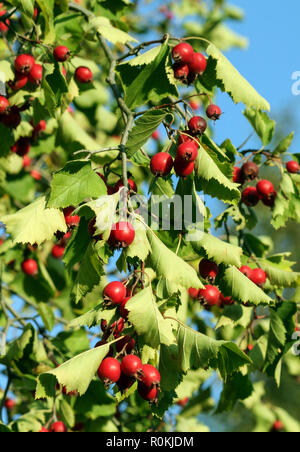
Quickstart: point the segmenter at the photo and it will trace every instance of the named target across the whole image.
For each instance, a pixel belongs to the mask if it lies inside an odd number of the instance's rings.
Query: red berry
[[[290,173],[295,174],[299,172],[300,168],[300,166],[298,162],[296,161],[289,161],[286,165],[287,171]]]
[[[182,82],[187,83],[189,74],[189,68],[187,64],[183,63],[177,63],[173,65],[174,76],[177,80],[181,80]]]
[[[259,268],[255,268],[257,269],[252,270],[250,277],[251,281],[257,285],[259,286],[263,286],[266,282],[267,278],[267,274],[266,273],[263,269]]]
[[[5,114],[6,115],[1,116],[1,120],[4,125],[9,128],[17,128],[21,122],[21,116],[19,111],[17,107],[12,107],[9,113]]]
[[[110,358],[105,358],[102,362],[98,370],[98,375],[99,377],[105,384],[107,386],[113,383],[115,383],[120,379],[121,373],[121,366],[119,362],[114,358],[108,357]]]
[[[221,293],[216,286],[208,285],[204,287],[206,288],[204,289],[200,289],[199,294],[200,297],[204,303],[210,306],[220,305],[220,301]]]
[[[31,159],[27,156],[29,155],[25,155],[23,158],[23,168],[26,168],[30,166],[31,164]]]
[[[132,179],[128,179],[128,185],[131,192],[137,193],[138,189],[136,184]],[[116,192],[118,192],[120,188],[124,187],[123,181],[121,178],[117,183],[115,187]]]
[[[30,276],[34,276],[38,274],[38,265],[36,261],[32,259],[27,259],[29,260],[25,260],[22,264],[22,270],[25,274]]]
[[[63,46],[59,46],[54,49],[53,55],[56,61],[61,62],[65,62],[70,56],[70,51],[67,47]]]
[[[200,107],[200,103],[196,101],[191,100],[189,103],[189,104],[192,109],[193,110],[195,111],[199,109]]]
[[[188,65],[189,67],[190,72],[193,74],[198,74],[202,75],[204,72],[207,66],[207,62],[205,57],[202,53],[198,53],[196,51],[193,55],[191,60]]]
[[[25,137],[22,137],[12,146],[11,151],[22,157],[23,157],[29,153],[31,148],[30,140],[29,139]]]
[[[60,433],[67,432],[67,428],[65,424],[63,422],[59,421],[53,423],[50,428],[50,432]]]
[[[181,406],[179,407],[184,407],[188,404],[189,400],[189,398],[187,397],[183,399],[182,399],[177,402],[177,405]]]
[[[10,104],[7,98],[3,96],[0,96],[0,114],[5,114],[8,110],[10,106]]]
[[[40,85],[42,81],[43,77],[43,66],[39,64],[34,64],[34,65],[30,71],[28,80],[29,78],[30,83],[37,85]]]
[[[29,74],[35,64],[35,60],[33,56],[28,54],[20,54],[16,59],[14,65],[16,72],[23,74]]]
[[[242,193],[242,202],[248,206],[252,207],[256,206],[259,202],[260,198],[259,194],[257,191],[256,187],[254,187],[250,186],[252,187],[247,187]]]
[[[45,120],[41,120],[37,125],[33,125],[32,123],[32,126],[34,127],[34,131],[37,135],[38,134],[46,130],[47,126],[47,124]]]
[[[34,9],[33,20],[37,20],[36,19],[38,15],[38,8],[35,7]]]
[[[209,119],[215,120],[219,120],[222,113],[221,108],[216,105],[211,104],[211,105],[208,106],[206,110],[206,115],[207,115]]]
[[[115,248],[125,248],[132,244],[135,238],[135,232],[134,228],[132,224],[128,222],[117,222],[119,223],[113,225],[109,239],[109,244]]]
[[[176,158],[183,160],[187,162],[193,162],[197,159],[198,155],[198,149],[196,144],[193,140],[193,142],[186,142],[178,146]]]
[[[64,209],[64,215],[66,223],[69,226],[76,226],[78,225],[80,221],[80,217],[76,215],[72,215],[75,209],[74,207],[69,207]]]
[[[159,371],[153,366],[149,364],[145,364],[142,368],[143,374],[141,378],[141,380],[142,384],[148,388],[155,388],[153,387],[159,388],[161,380],[161,377]]]
[[[195,300],[199,298],[199,289],[191,288],[188,291],[189,295],[192,299],[196,299]]]
[[[0,31],[4,33],[6,33],[8,31],[10,24],[10,20],[8,19],[7,18],[5,22],[0,22]],[[1,12],[0,10],[0,17],[4,16],[7,12],[6,10],[2,10]],[[2,4],[1,5],[2,7]]]
[[[153,131],[152,138],[157,141],[158,139],[159,141],[160,136],[159,132],[157,129],[154,133]]]
[[[138,387],[138,392],[141,397],[145,400],[151,403],[157,403],[158,394],[158,390],[156,387],[150,388],[149,388],[141,383],[142,382],[139,382]]]
[[[105,301],[108,301],[114,305],[121,304],[126,297],[126,287],[120,282],[116,281],[108,284],[105,288],[103,292],[103,297]]]
[[[129,314],[129,312],[125,307],[127,303],[131,298],[130,296],[128,297],[126,297],[122,302],[120,308],[120,314],[122,318],[127,319]]]
[[[224,297],[221,293],[221,303],[224,305],[232,305],[236,302],[230,297]]]
[[[163,177],[168,176],[171,171],[172,171],[173,165],[174,164],[173,159],[170,154],[169,154],[165,152],[160,152],[152,157],[150,164],[150,168],[153,175],[160,177]]]
[[[9,399],[6,399],[4,404],[7,410],[13,410],[15,408],[16,404],[15,400],[11,399],[7,398]]]
[[[138,378],[142,373],[143,366],[142,362],[138,356],[134,355],[128,355],[123,358],[123,359],[121,363],[121,367],[122,373],[130,377]]]
[[[121,340],[116,343],[116,348],[119,354],[123,349],[127,354],[128,354],[132,352],[132,351],[135,347],[135,340],[129,336],[127,335],[121,339]]]
[[[134,384],[135,380],[135,378],[132,378],[127,376],[122,373],[120,378],[117,383],[117,385],[121,392],[126,392]]]
[[[52,256],[56,259],[60,259],[62,258],[64,254],[65,248],[64,246],[56,245],[54,245],[52,249]]]
[[[239,269],[244,275],[250,279],[253,271],[249,266],[243,265],[245,266],[243,266]]]
[[[115,322],[111,325],[111,329],[113,332],[114,337],[116,338],[120,337],[120,335],[124,329],[125,325],[125,320],[122,318],[120,318],[118,322]]]
[[[259,173],[259,169],[257,165],[253,162],[249,161],[243,165],[241,169],[243,178],[247,180],[249,180],[247,179],[253,180],[257,177]]]
[[[267,197],[263,197],[262,200],[263,204],[269,207],[273,208],[275,206],[275,202],[277,197],[277,192],[275,191],[272,193]]]
[[[257,191],[261,197],[267,197],[274,193],[274,187],[272,183],[270,181],[266,180],[261,180],[257,183],[256,187]]]
[[[218,274],[219,270],[219,269],[218,265],[211,261],[207,259],[202,259],[199,265],[199,272],[202,278],[209,280],[210,282],[214,282],[214,281]]]
[[[190,133],[193,135],[202,135],[205,131],[207,128],[207,123],[205,119],[201,117],[197,116],[193,116],[195,117],[191,118],[188,124]]]
[[[244,183],[244,179],[243,177],[241,168],[237,167],[234,167],[233,172],[233,182],[242,185]]]
[[[199,143],[198,140],[190,135],[190,131],[188,130],[186,130],[182,132],[179,132],[178,145],[180,145],[186,142],[193,142],[197,145]]]
[[[182,42],[174,47],[172,51],[172,56],[173,58],[176,63],[188,63],[192,60],[194,52],[193,47],[189,44],[185,42]]]
[[[38,432],[49,432],[49,430],[47,428],[43,427],[40,428],[42,429]]]
[[[280,420],[276,420],[278,421],[275,421],[272,427],[272,430],[277,432],[282,430],[284,429],[284,425],[283,424]]]
[[[9,85],[12,90],[15,91],[19,90],[25,87],[28,81],[28,77],[27,75],[19,74],[17,73],[14,81],[9,82]]]
[[[36,181],[40,181],[42,179],[42,175],[40,174],[41,173],[35,170],[32,170],[31,173],[32,178],[36,180]]]
[[[85,84],[87,83],[91,83],[93,79],[93,74],[91,70],[89,68],[81,66],[83,67],[77,67],[75,74],[75,78],[77,82]]]
[[[195,162],[187,162],[180,159],[176,158],[174,162],[174,167],[176,175],[180,177],[186,177],[192,174],[194,170],[195,166]]]

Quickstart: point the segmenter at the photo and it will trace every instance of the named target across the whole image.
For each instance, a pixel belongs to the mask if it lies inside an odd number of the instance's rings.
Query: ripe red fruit
[[[159,141],[160,135],[160,134],[158,130],[154,131],[152,134],[152,138],[157,141],[158,139]]]
[[[28,54],[20,54],[15,60],[14,66],[17,73],[25,74],[25,75],[29,74],[35,64],[35,60],[33,56]]]
[[[222,112],[219,106],[212,104],[208,106],[206,110],[206,114],[210,120],[211,119],[215,121],[218,120],[219,120],[222,113]]]
[[[195,111],[199,109],[200,107],[200,103],[196,101],[191,100],[189,103],[189,104],[192,109],[193,110]]]
[[[49,430],[47,428],[43,427],[40,428],[42,429],[38,432],[49,432]]]
[[[174,162],[172,156],[169,154],[165,152],[160,152],[153,156],[150,163],[150,168],[153,175],[160,177],[164,177],[168,175],[171,171],[173,167]]]
[[[73,211],[74,213],[75,208],[70,206],[70,207],[64,209],[64,215],[66,223],[69,226],[76,226],[78,225],[80,221],[80,217],[77,215],[72,215]]]
[[[11,410],[13,410],[16,405],[16,404],[15,400],[7,398],[5,401],[4,406],[5,404],[6,409],[10,411]]]
[[[182,144],[177,148],[177,153],[176,158],[183,160],[187,162],[194,162],[197,158],[198,154],[198,150],[197,146],[195,142],[186,142]]]
[[[34,64],[31,70],[30,71],[28,79],[30,83],[37,85],[40,85],[42,81],[43,77],[43,66],[39,64]]]
[[[138,189],[136,184],[132,179],[128,179],[128,185],[131,192],[137,193]],[[115,187],[116,192],[118,192],[120,188],[124,187],[123,181],[121,178],[117,183]]]
[[[197,145],[199,143],[198,140],[190,135],[190,131],[188,130],[186,130],[182,132],[179,132],[178,145],[180,145],[186,142],[193,142]]]
[[[149,364],[145,364],[142,368],[143,376],[142,374],[141,380],[142,384],[148,388],[158,388],[160,387],[161,377],[159,371],[153,366]]]
[[[120,378],[117,383],[118,388],[119,388],[122,393],[125,392],[134,384],[135,380],[136,379],[127,376],[122,373]]]
[[[244,182],[243,176],[242,173],[241,168],[237,167],[234,167],[233,172],[233,182],[239,184],[243,184]]]
[[[53,55],[56,61],[61,62],[65,62],[70,56],[70,50],[65,46],[59,46],[54,49]]]
[[[272,193],[267,197],[263,197],[262,200],[263,204],[269,207],[273,208],[275,206],[275,202],[277,197],[277,192],[275,191]]]
[[[18,155],[23,157],[29,153],[31,148],[30,140],[29,139],[25,137],[22,137],[12,146],[11,151],[17,154]]]
[[[41,120],[37,125],[34,125],[32,122],[32,125],[34,129],[34,133],[37,134],[38,134],[46,130],[47,126],[47,124],[45,120]]]
[[[134,355],[128,355],[123,358],[123,359],[121,363],[121,367],[122,373],[129,377],[137,378],[141,376],[142,374],[143,365],[142,362],[138,356]]]
[[[148,402],[156,404],[158,400],[158,390],[156,387],[150,388],[149,388],[141,383],[142,382],[139,382],[138,387],[138,392],[141,397]]]
[[[190,72],[193,74],[198,74],[202,75],[204,72],[207,66],[207,62],[205,56],[201,53],[194,52],[191,60],[188,65],[189,67]]]
[[[220,299],[221,299],[221,303],[224,305],[231,305],[235,303],[235,301],[230,297],[224,297],[222,293]]]
[[[8,19],[7,18],[5,22],[0,22],[0,31],[4,33],[6,33],[8,31],[10,24],[10,20]],[[7,12],[6,10],[1,10],[0,13],[0,17],[4,16]],[[2,4],[1,5],[2,7]]]
[[[193,47],[189,44],[185,42],[182,42],[174,47],[172,51],[172,56],[173,58],[176,63],[188,63],[192,60],[194,52]]]
[[[182,399],[177,402],[177,405],[181,406],[179,407],[184,407],[188,404],[189,400],[189,398],[187,397],[183,399]]]
[[[120,337],[120,335],[124,329],[125,325],[125,320],[122,318],[120,318],[118,322],[115,322],[111,325],[111,329],[113,332],[114,337],[116,338]]]
[[[64,254],[65,248],[64,246],[56,245],[54,245],[52,249],[52,256],[56,259],[60,259],[62,258]]]
[[[120,379],[121,373],[121,366],[119,362],[114,358],[108,357],[103,360],[98,370],[98,375],[99,377],[104,383],[107,386],[113,383],[115,383]]]
[[[30,166],[31,164],[31,159],[27,156],[29,155],[25,155],[23,158],[23,168],[26,168]]]
[[[220,303],[221,292],[219,291],[217,287],[211,285],[207,285],[204,289],[200,289],[199,294],[199,296],[204,303],[210,306],[213,306],[221,304]]]
[[[194,170],[195,166],[195,162],[188,162],[181,160],[183,159],[176,158],[174,162],[174,167],[176,175],[180,177],[186,177],[192,174]]]
[[[243,178],[247,180],[249,180],[247,179],[253,180],[257,177],[259,173],[259,169],[257,165],[253,162],[249,161],[243,165],[241,169]]]
[[[210,282],[214,282],[214,281],[218,274],[219,270],[219,269],[218,265],[211,261],[207,259],[202,259],[199,265],[199,272],[202,278],[209,280]]]
[[[127,335],[120,340],[121,341],[116,342],[116,348],[118,353],[120,353],[124,348],[124,352],[127,354],[130,354],[135,347],[135,340],[129,336]]]
[[[59,421],[53,423],[50,428],[50,432],[60,433],[67,432],[67,428],[65,424],[63,422]]]
[[[300,166],[298,162],[296,161],[289,161],[286,165],[287,171],[292,174],[295,174],[299,172],[300,168]]]
[[[131,223],[122,221],[123,222],[117,222],[119,223],[113,225],[109,239],[109,244],[115,248],[125,248],[132,244],[135,238],[135,231],[133,226]]]
[[[242,202],[248,206],[252,207],[256,206],[259,202],[260,198],[259,194],[257,191],[256,187],[254,187],[250,186],[252,187],[247,187],[242,193]]]
[[[255,268],[257,269],[252,270],[250,277],[251,281],[257,285],[259,286],[263,286],[266,282],[267,278],[267,274],[266,273],[263,269],[259,268]]]
[[[21,116],[18,108],[16,107],[12,107],[9,113],[6,114],[1,116],[1,120],[4,125],[9,128],[17,128],[21,122]]]
[[[3,96],[0,96],[0,114],[5,114],[8,110],[10,106],[10,104],[7,98]]]
[[[189,72],[189,68],[187,64],[183,63],[176,63],[178,64],[174,64],[173,67],[174,75],[175,79],[180,80],[185,83],[189,82],[188,81]]]
[[[103,297],[106,302],[110,302],[114,305],[121,304],[126,297],[126,287],[120,282],[116,281],[108,284],[105,288],[103,292]]]
[[[284,427],[283,423],[279,420],[275,421],[272,427],[272,430],[276,432],[278,432],[284,429]]]
[[[199,289],[191,288],[188,291],[189,295],[192,299],[196,299],[195,300],[199,298]]]
[[[25,274],[30,276],[34,276],[38,274],[38,265],[36,261],[32,259],[27,259],[29,260],[25,260],[22,264],[22,270]]]
[[[37,171],[36,170],[32,170],[31,173],[32,178],[36,180],[36,181],[40,181],[42,179],[42,175]]]
[[[9,83],[10,88],[14,91],[20,90],[21,89],[25,87],[28,81],[28,77],[27,75],[19,74],[17,73],[15,76],[15,80],[10,82]]]
[[[129,312],[125,307],[127,303],[131,298],[130,296],[128,297],[126,297],[122,302],[120,308],[120,314],[123,319],[127,319],[129,314]]]
[[[245,265],[243,266],[239,269],[244,275],[250,279],[253,271],[249,266]]]
[[[192,135],[202,135],[205,131],[207,128],[207,123],[205,119],[201,117],[197,116],[195,116],[191,118],[188,124],[189,130]]]
[[[82,67],[78,67],[75,72],[75,78],[77,82],[85,84],[90,83],[92,82],[93,78],[93,74],[91,70],[89,68],[81,66]]]
[[[270,181],[266,180],[261,180],[257,183],[256,188],[258,192],[261,197],[267,197],[274,193],[274,187],[272,183]]]

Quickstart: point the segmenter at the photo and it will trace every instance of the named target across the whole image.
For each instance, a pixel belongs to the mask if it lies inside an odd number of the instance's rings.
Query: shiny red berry
[[[188,130],[186,130],[182,132],[179,132],[178,145],[180,145],[186,142],[194,142],[196,145],[197,146],[199,142],[198,141],[195,137],[192,137],[190,131]]]
[[[216,286],[208,285],[203,289],[200,289],[199,294],[200,299],[206,304],[210,306],[220,305],[220,301],[221,293]]]
[[[234,167],[233,172],[233,182],[242,185],[244,183],[244,179],[243,177],[241,168],[237,167]]]
[[[205,119],[199,116],[195,116],[191,118],[188,124],[190,133],[193,135],[201,135],[206,131],[207,127],[207,123]]]
[[[63,246],[58,245],[54,245],[52,249],[52,256],[56,259],[62,259],[63,255],[64,255],[65,247]]]
[[[132,224],[128,222],[120,222],[118,223],[113,225],[109,239],[109,244],[114,247],[117,248],[125,248],[131,245],[133,242],[135,238],[135,232],[134,228]]]
[[[229,306],[234,304],[236,302],[230,297],[224,297],[223,294],[221,294],[220,299],[221,299],[221,303],[224,305],[225,305]]]
[[[70,207],[64,209],[64,215],[66,223],[69,226],[76,226],[78,225],[80,221],[80,217],[77,215],[72,215],[73,211],[74,213],[75,208],[70,206]]]
[[[29,260],[25,260],[22,264],[22,270],[25,274],[30,276],[34,276],[38,274],[38,265],[36,261],[32,259],[27,259]]]
[[[59,421],[53,423],[50,428],[50,432],[60,433],[67,432],[67,428],[65,424],[63,422]]]
[[[189,295],[192,299],[196,299],[195,300],[199,298],[199,289],[191,288],[188,291]]]
[[[247,277],[250,279],[253,271],[249,266],[245,265],[243,266],[239,269],[241,273],[242,273]]]
[[[222,112],[219,106],[212,104],[208,106],[206,110],[206,114],[208,118],[213,120],[215,121],[220,119]]]
[[[16,405],[16,404],[15,400],[7,398],[4,403],[5,406],[8,411],[9,409],[9,411],[14,409]]]
[[[195,166],[195,162],[188,162],[181,160],[183,159],[176,158],[174,162],[174,167],[176,175],[180,177],[187,177],[193,173]]]
[[[276,432],[279,432],[284,429],[284,427],[283,423],[279,420],[275,421],[272,427],[272,430]]]
[[[42,428],[38,431],[41,432],[48,432],[50,431],[46,428],[44,427],[40,427]]]
[[[39,171],[33,170],[32,169],[31,174],[32,178],[36,180],[36,181],[40,181],[42,178],[42,176]]]
[[[0,114],[4,114],[9,110],[10,104],[7,98],[3,96],[0,96]]]
[[[31,166],[31,159],[27,156],[29,155],[25,155],[23,158],[23,168],[27,168],[27,167]]]
[[[277,197],[277,193],[275,190],[274,192],[270,194],[270,195],[266,197],[262,197],[262,203],[268,207],[274,208],[276,199]]]
[[[250,277],[251,281],[257,285],[259,286],[263,286],[266,282],[267,278],[267,274],[266,273],[263,269],[259,268],[255,268],[257,269],[252,270]]]
[[[293,160],[294,161],[289,161],[286,165],[287,171],[292,174],[295,174],[299,172],[300,168],[300,166],[298,162]]]
[[[70,50],[65,46],[59,46],[54,49],[53,55],[56,61],[61,62],[65,62],[70,56]]]
[[[174,75],[175,79],[179,80],[185,83],[187,83],[189,74],[189,68],[187,64],[183,63],[176,63],[178,64],[174,64],[173,67]]]
[[[216,277],[217,277],[219,270],[219,268],[217,264],[207,259],[202,259],[199,265],[199,272],[201,277],[210,281],[210,282],[214,282]]]
[[[158,396],[159,392],[157,388],[156,387],[150,388],[149,388],[141,383],[142,382],[139,382],[138,387],[138,392],[141,397],[146,401],[150,402],[152,405],[152,403],[156,404],[158,400]]]
[[[30,83],[37,85],[40,85],[42,81],[43,77],[43,66],[39,64],[34,64],[34,65],[30,71],[28,79]]]
[[[105,358],[102,362],[98,370],[98,375],[99,377],[105,384],[107,386],[113,383],[115,383],[120,379],[121,373],[121,366],[119,362],[119,361],[114,358],[108,357],[110,358]]]
[[[274,188],[273,183],[267,180],[261,180],[257,183],[256,187],[257,191],[261,197],[267,197],[274,193]]]
[[[16,71],[19,73],[27,75],[29,74],[35,64],[35,60],[33,56],[28,54],[22,54],[16,57],[14,65]]]
[[[192,60],[194,52],[193,47],[189,44],[185,42],[182,42],[174,47],[172,51],[172,56],[173,58],[176,63],[188,63]]]
[[[8,19],[6,19],[5,22],[0,22],[0,30],[1,32],[6,33],[8,31],[10,24],[10,20]],[[6,10],[1,10],[0,13],[0,17],[4,16],[7,12]],[[2,4],[2,3],[0,4],[1,6]]]
[[[132,192],[137,193],[138,189],[136,184],[133,180],[129,178],[128,181],[129,190]],[[117,192],[118,192],[120,188],[124,187],[123,181],[124,180],[120,179],[115,186],[116,193]]]
[[[187,162],[193,162],[197,159],[198,155],[198,149],[196,144],[193,140],[193,142],[186,142],[180,145],[177,149],[177,153],[176,158],[183,160]]]
[[[28,76],[26,75],[20,74],[16,74],[15,79],[14,81],[9,82],[9,85],[12,90],[15,91],[19,90],[25,87],[28,81]]]
[[[93,78],[93,74],[91,70],[89,68],[81,66],[82,67],[78,67],[75,72],[75,78],[77,82],[85,84],[90,83],[92,82]]]
[[[153,175],[160,177],[165,177],[171,173],[172,169],[174,164],[173,159],[170,154],[169,154],[165,152],[160,152],[152,157],[150,164],[150,168]]]
[[[118,353],[119,353],[123,350],[126,354],[130,354],[135,347],[135,340],[128,335],[127,335],[117,342],[116,343],[116,348]]]
[[[127,303],[131,298],[130,296],[126,297],[122,302],[120,308],[120,314],[122,318],[127,319],[129,314],[129,311],[125,308],[127,307],[125,307]]]
[[[157,389],[160,385],[161,380],[161,376],[158,370],[153,366],[149,364],[145,364],[142,368],[143,374],[141,378],[141,381],[146,387],[151,388],[157,387]]]
[[[143,367],[143,366],[142,362],[138,356],[134,355],[127,355],[122,359],[121,366],[122,373],[130,377],[138,378],[142,373]]]
[[[205,57],[202,53],[199,53],[195,52],[192,57],[191,61],[188,63],[189,69],[192,74],[197,74],[202,75],[206,69],[207,65],[207,61]]]
[[[116,281],[108,284],[105,288],[103,292],[103,296],[104,300],[109,302],[115,305],[121,304],[126,297],[126,287],[120,282]]]
[[[247,187],[242,193],[242,199],[243,203],[250,207],[254,207],[258,204],[260,200],[260,196],[256,188],[251,186],[252,187]]]
[[[257,177],[259,173],[259,169],[257,165],[253,162],[249,161],[243,165],[241,169],[242,175],[245,180],[249,180],[247,179],[253,180]]]

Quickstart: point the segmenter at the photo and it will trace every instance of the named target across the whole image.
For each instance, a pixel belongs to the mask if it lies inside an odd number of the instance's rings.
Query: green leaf
[[[177,293],[179,289],[186,288],[187,290],[191,287],[201,289],[203,286],[199,279],[195,270],[164,245],[153,232],[148,230],[147,233],[148,238],[152,251],[149,257],[149,263],[156,273],[158,277],[161,277],[165,279],[168,286],[170,296],[171,294]]]
[[[83,395],[87,390],[91,381],[94,377],[102,361],[109,351],[109,345],[104,345],[88,351],[76,356],[58,367],[39,376],[37,382],[36,395],[36,399],[43,398],[51,398],[55,392],[55,380],[57,380],[60,385],[66,387],[67,392],[78,391],[80,395]]]
[[[59,412],[63,422],[70,428],[73,428],[75,424],[75,414],[73,409],[70,404],[65,400],[67,399],[61,399],[59,402]]]
[[[268,145],[272,140],[275,131],[276,123],[275,121],[270,119],[267,113],[251,108],[247,108],[243,113],[248,120],[249,121],[260,138],[264,146]]]
[[[70,328],[75,328],[83,326],[88,326],[89,328],[93,327],[97,325],[103,320],[107,320],[108,324],[112,320],[116,313],[116,309],[106,309],[106,308],[103,302],[91,310],[71,321],[69,325]]]
[[[261,263],[264,270],[266,271],[268,278],[271,282],[273,284],[280,287],[289,287],[295,285],[300,279],[300,273],[287,270],[280,268],[280,264],[278,265],[272,263],[267,260],[261,261]]]
[[[169,113],[165,110],[149,110],[137,119],[134,126],[129,135],[127,146],[127,154],[130,159],[148,140],[161,123],[166,117]]]
[[[228,93],[235,103],[243,102],[248,107],[257,109],[270,111],[270,104],[262,97],[258,93],[236,69],[224,55],[211,43],[206,50],[207,54],[215,60],[216,64],[216,79],[221,90]]]
[[[54,0],[35,0],[38,5],[41,11],[45,21],[45,33],[43,41],[46,44],[50,44],[54,42],[55,38],[55,33],[53,20]]]
[[[14,137],[10,129],[0,123],[0,127],[1,141],[2,141],[0,151],[0,157],[7,157],[11,152],[11,147],[13,146],[14,142]]]
[[[110,42],[114,44],[120,43],[125,44],[128,42],[138,42],[137,40],[128,34],[121,30],[116,28],[111,24],[110,20],[105,17],[93,17],[89,20],[89,31],[95,31],[98,33]]]
[[[176,341],[172,332],[172,322],[169,320],[165,320],[159,310],[150,285],[136,295],[126,304],[126,308],[129,312],[129,319],[138,335],[142,337],[145,344],[153,348],[158,348],[161,344],[170,345]]]
[[[139,226],[135,229],[135,239],[133,243],[127,248],[126,248],[124,252],[126,256],[126,259],[131,258],[129,259],[133,259],[137,258],[141,261],[144,262],[151,251],[151,248],[149,242],[147,238],[146,230],[142,227],[140,223],[135,223]]]
[[[161,49],[161,46],[157,46],[132,59],[124,64],[128,64],[131,66],[141,66],[150,64],[158,55]]]
[[[63,213],[56,209],[50,208],[46,208],[46,204],[45,197],[40,197],[31,204],[15,213],[10,215],[5,216],[0,220],[6,225],[8,234],[11,234],[14,243],[28,243],[41,245],[45,240],[51,240],[57,231],[67,232],[67,227],[64,218]]]
[[[286,152],[288,150],[292,143],[295,133],[296,132],[291,132],[288,136],[281,140],[279,144],[276,147],[274,151],[274,154],[278,154],[278,153],[282,154]]]
[[[232,203],[239,199],[240,199],[240,192],[238,185],[229,180],[222,172],[214,161],[201,145],[196,162],[196,172],[197,176],[196,183],[197,190],[205,193],[224,201]]]
[[[52,331],[55,325],[55,316],[53,311],[49,305],[45,303],[39,303],[38,307],[38,311],[43,321],[45,328],[50,332]]]
[[[51,186],[51,191],[48,206],[51,207],[64,208],[72,205],[76,206],[78,205],[87,198],[97,198],[108,193],[105,185],[101,178],[92,169],[90,161],[73,161],[66,164],[66,166],[61,170],[54,174]]]
[[[197,242],[192,242],[192,246],[195,251],[200,253],[203,249],[209,259],[211,259],[218,264],[222,264],[233,265],[239,267],[241,266],[241,260],[242,250],[240,247],[227,243],[212,235],[207,233],[203,233],[202,239]]]
[[[216,413],[221,413],[225,411],[229,411],[233,409],[235,405],[238,400],[244,400],[248,398],[252,393],[254,389],[253,385],[249,379],[248,375],[243,375],[239,372],[230,377],[224,386],[218,406]]]

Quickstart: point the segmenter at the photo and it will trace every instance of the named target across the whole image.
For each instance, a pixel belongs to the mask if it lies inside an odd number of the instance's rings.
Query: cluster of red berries
[[[251,269],[249,266],[245,265],[240,268],[241,272],[255,284],[261,287],[263,287],[265,284],[267,280],[267,275],[265,271],[263,269],[259,268]]]
[[[172,55],[174,62],[173,69],[175,78],[179,80],[188,85],[194,83],[198,76],[203,74],[207,66],[207,62],[205,56],[201,53],[195,52],[192,46],[186,42],[182,42],[174,47],[172,51]]]
[[[48,432],[63,433],[67,432],[67,428],[65,424],[61,421],[57,421],[53,423],[52,423],[50,427],[50,429],[45,428],[47,427],[42,427],[40,431],[38,432]]]
[[[121,282],[115,281],[108,284],[105,288],[103,292],[103,296],[104,300],[107,305],[111,305],[115,307],[118,306],[120,310],[121,317],[126,320],[129,314],[125,307],[127,303],[131,298],[125,286]]]
[[[112,226],[112,227],[108,243],[112,248],[116,249],[125,248],[129,246],[134,242],[135,236],[135,230],[132,224],[128,222],[124,221],[120,221]]]
[[[258,204],[260,200],[267,206],[273,208],[277,197],[277,193],[272,182],[264,179],[259,181],[256,186],[250,186],[244,189],[242,193],[242,202],[250,207],[254,207]],[[250,161],[244,164],[241,168],[235,166],[234,169],[233,182],[243,185],[247,181],[251,181],[257,179],[259,174],[259,168],[254,162]]]

